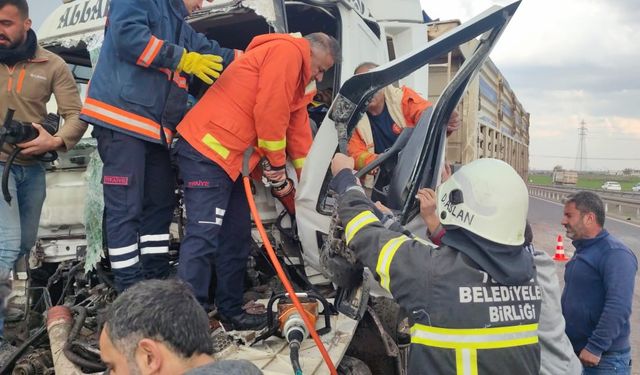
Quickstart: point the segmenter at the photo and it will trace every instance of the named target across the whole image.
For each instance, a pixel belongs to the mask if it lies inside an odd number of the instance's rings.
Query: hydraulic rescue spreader
[[[310,314],[304,307],[293,288],[270,242],[262,222],[253,197],[249,173],[249,159],[254,151],[253,147],[249,147],[244,154],[243,161],[242,176],[246,195],[252,215],[258,230],[263,241],[269,258],[285,288],[288,297],[290,298],[297,313],[290,315],[296,317],[295,321],[299,318],[317,346],[331,375],[337,375],[336,368],[315,327],[315,319],[312,319],[313,314]],[[300,347],[294,343],[303,341],[304,337],[300,324],[292,324],[289,329],[284,328],[291,347],[295,350]],[[297,358],[292,358],[292,363],[296,375],[302,374]],[[329,311],[325,305],[325,312]],[[294,341],[293,348],[290,344]]]

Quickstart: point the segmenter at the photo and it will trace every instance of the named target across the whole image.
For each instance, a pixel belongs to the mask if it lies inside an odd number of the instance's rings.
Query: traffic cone
[[[557,242],[555,254],[553,259],[557,261],[567,261],[570,259],[566,257],[564,250],[563,242],[563,238],[561,234],[559,234],[557,238]]]

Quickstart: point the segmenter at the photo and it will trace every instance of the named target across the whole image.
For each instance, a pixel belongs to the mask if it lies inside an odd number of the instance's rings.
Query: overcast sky
[[[524,0],[492,54],[492,58],[504,75],[527,111],[531,113],[530,140],[530,169],[549,169],[558,164],[574,169],[579,140],[578,131],[581,120],[585,121],[588,132],[586,140],[587,168],[616,170],[624,168],[640,169],[640,67],[640,0]],[[467,20],[494,4],[509,4],[504,0],[421,0],[423,7],[432,18]],[[50,12],[61,4],[61,0],[28,0],[36,30]]]
[[[48,14],[50,14],[57,7],[62,4],[62,0],[28,0],[30,15],[33,22],[33,26],[36,31],[44,20]]]
[[[551,168],[557,164],[574,169],[578,147],[578,128],[583,119],[588,129],[586,141],[587,167],[591,169],[605,169],[640,168],[640,56],[640,0],[524,0],[493,52],[491,57],[504,75],[527,111],[531,113],[530,134],[530,169]],[[493,4],[507,4],[511,1],[463,0],[447,0],[433,1],[421,0],[423,7],[432,18],[467,20]]]

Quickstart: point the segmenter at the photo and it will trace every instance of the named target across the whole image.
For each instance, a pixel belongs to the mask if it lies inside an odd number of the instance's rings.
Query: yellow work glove
[[[213,84],[213,79],[211,78],[217,79],[220,75],[223,69],[223,58],[217,55],[201,54],[194,52],[188,52],[185,50],[177,67],[179,71],[194,75],[207,84]]]

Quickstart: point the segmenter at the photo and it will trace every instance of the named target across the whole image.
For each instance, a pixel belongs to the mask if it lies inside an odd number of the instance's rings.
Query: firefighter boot
[[[244,311],[237,315],[230,317],[226,317],[220,314],[220,321],[226,326],[230,326],[234,330],[260,330],[267,325],[267,313],[257,314],[250,314]]]

